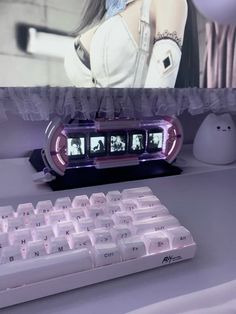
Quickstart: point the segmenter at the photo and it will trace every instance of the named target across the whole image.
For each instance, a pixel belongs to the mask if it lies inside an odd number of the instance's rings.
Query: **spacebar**
[[[87,270],[92,268],[92,259],[88,249],[79,249],[81,250],[69,251],[50,255],[27,260],[17,261],[11,263],[0,265],[0,291],[8,289],[49,279],[73,273]]]

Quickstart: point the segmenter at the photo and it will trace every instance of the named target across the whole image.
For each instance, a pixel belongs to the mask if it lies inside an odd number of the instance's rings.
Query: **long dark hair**
[[[193,87],[199,87],[199,77],[200,73],[199,68],[199,43],[198,38],[197,19],[196,10],[191,0],[187,0],[188,6],[188,15],[186,24],[185,28],[184,39],[182,50],[182,56],[179,70],[175,86],[176,88]]]
[[[199,45],[198,40],[197,21],[196,10],[191,0],[187,0],[188,8],[188,15],[186,24],[185,29],[184,40],[182,50],[182,56],[179,70],[176,82],[175,87],[179,88],[190,87],[199,87]],[[98,21],[102,19],[105,14],[106,10],[105,5],[105,0],[94,0],[90,1],[86,0],[86,4],[83,9],[82,14],[82,19],[80,24],[78,28],[76,29],[75,34],[79,33],[93,25],[94,21]]]
[[[74,34],[77,34],[82,32],[92,26],[94,22],[99,21],[102,19],[105,14],[106,10],[105,3],[106,0],[86,0],[86,2],[83,8],[81,16],[81,21],[79,26],[74,32]]]

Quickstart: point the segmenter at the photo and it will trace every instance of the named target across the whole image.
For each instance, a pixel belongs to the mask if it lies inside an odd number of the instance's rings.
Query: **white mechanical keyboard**
[[[196,249],[196,245],[189,231],[176,219],[152,192],[148,186],[120,191],[111,191],[106,194],[102,193],[95,193],[90,196],[84,195],[78,195],[73,198],[67,197],[58,198],[53,205],[51,200],[38,201],[35,206],[31,203],[24,203],[17,205],[15,210],[10,206],[0,206],[0,308],[54,294],[84,286],[169,264],[194,257]]]

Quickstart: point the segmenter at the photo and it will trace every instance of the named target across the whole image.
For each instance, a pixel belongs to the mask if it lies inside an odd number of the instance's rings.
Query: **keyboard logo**
[[[169,256],[171,255],[164,257],[163,262],[162,260],[162,264],[170,264],[174,262],[176,262],[182,260],[182,257],[180,256]]]

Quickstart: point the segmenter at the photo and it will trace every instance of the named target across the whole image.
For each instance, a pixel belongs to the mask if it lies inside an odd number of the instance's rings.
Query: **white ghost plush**
[[[211,164],[228,164],[234,162],[236,159],[236,128],[232,118],[230,114],[226,114],[218,115],[211,113],[205,119],[201,125],[195,137],[193,147],[193,153],[196,159]]]

